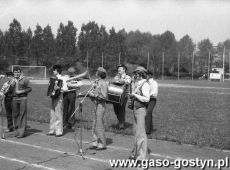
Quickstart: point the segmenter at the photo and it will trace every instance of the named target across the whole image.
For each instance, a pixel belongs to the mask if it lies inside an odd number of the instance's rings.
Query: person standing
[[[82,84],[80,81],[76,82],[71,81],[69,82],[64,81],[63,87],[67,87],[63,90],[63,126],[69,129],[73,128],[72,127],[72,125],[69,121],[70,117],[73,113],[75,110],[76,92],[76,90],[78,90]],[[70,67],[68,70],[67,81],[69,77],[70,78],[74,77],[75,71],[76,71],[74,67]]]
[[[147,76],[148,82],[150,86],[150,99],[149,103],[147,107],[147,114],[145,119],[146,123],[146,132],[148,135],[152,133],[153,132],[153,128],[152,117],[153,110],[156,104],[158,92],[158,84],[153,78],[153,74],[149,69]]]
[[[92,146],[88,149],[93,149],[97,150],[97,151],[106,149],[106,141],[104,123],[104,118],[106,106],[106,102],[108,85],[106,81],[105,82],[106,75],[106,71],[103,67],[99,67],[97,70],[96,75],[98,78],[98,80],[96,80],[95,86],[93,91],[89,93],[89,95],[91,98],[91,99],[95,104],[95,109],[93,123],[92,132],[93,130],[93,138],[95,142],[93,142]]]
[[[150,88],[148,83],[146,79],[147,77],[147,70],[143,67],[137,67],[134,72],[136,81],[134,90],[133,90],[131,95],[130,93],[130,96],[134,102],[134,130],[135,134],[134,141],[134,147],[132,151],[132,155],[128,158],[133,159],[135,159],[140,161],[143,160],[148,159],[148,158],[147,137],[145,127],[145,123],[146,111],[147,105],[150,99],[150,93],[149,95]]]
[[[13,93],[12,112],[13,119],[15,132],[15,137],[19,138],[23,138],[25,135],[26,126],[27,122],[27,94],[33,90],[31,89],[33,88],[29,87],[29,80],[25,77],[23,75],[20,68],[19,67],[15,67],[13,70],[15,84]]]
[[[8,80],[8,81],[3,84],[1,91],[2,94],[3,92],[4,98],[4,102],[5,108],[7,119],[7,130],[6,128],[5,132],[12,132],[13,130],[13,126],[12,109],[13,94],[14,86],[15,81],[14,83],[14,81],[13,72],[6,72],[6,76]]]
[[[61,85],[61,87],[56,83],[55,82],[54,89],[52,90],[57,91],[55,90],[60,90],[60,91],[59,95],[55,97],[51,97],[51,102],[50,119],[50,124],[49,131],[47,135],[54,135],[57,137],[59,137],[63,135],[63,90]],[[56,81],[60,80],[63,81],[63,76],[61,75],[62,69],[61,65],[54,65],[53,68],[52,67],[54,77],[58,80]]]
[[[131,78],[130,76],[126,74],[127,68],[125,65],[121,64],[117,65],[118,73],[114,78],[115,81],[121,83],[121,84],[125,84],[126,87],[124,88],[126,89],[125,93],[125,97],[124,102],[120,104],[118,103],[114,103],[113,105],[115,114],[116,114],[118,120],[118,124],[117,125],[119,129],[124,129],[125,127],[125,119],[126,105],[128,100],[129,88],[131,82]]]

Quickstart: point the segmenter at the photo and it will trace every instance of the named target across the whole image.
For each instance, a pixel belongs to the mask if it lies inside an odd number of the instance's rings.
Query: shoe
[[[136,160],[136,157],[133,155],[132,155],[128,157],[130,158],[128,159],[132,160]]]
[[[61,134],[57,134],[59,135],[55,135],[55,137],[60,137],[64,135]]]
[[[96,150],[97,151],[106,150],[108,148],[105,147],[101,148],[97,147]]]
[[[97,146],[90,146],[89,149],[92,150],[96,150],[97,148]]]
[[[9,133],[7,132],[12,132],[13,130],[11,127],[10,129],[7,129],[3,132]]]
[[[45,135],[50,136],[54,136],[56,134],[54,133],[48,133]]]
[[[22,135],[18,135],[17,138],[24,138],[26,136]]]
[[[14,137],[20,136],[18,135],[20,134],[16,131],[14,135]]]
[[[125,127],[124,123],[120,123],[122,124],[119,124],[119,129],[125,129]]]

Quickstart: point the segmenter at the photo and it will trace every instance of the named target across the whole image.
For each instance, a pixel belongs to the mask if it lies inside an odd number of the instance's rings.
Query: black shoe
[[[26,136],[22,135],[18,135],[17,138],[24,138]]]
[[[125,124],[124,123],[120,123],[118,127],[120,128],[118,129],[125,129]]]
[[[55,135],[55,137],[60,137],[64,135],[60,134],[59,135]]]
[[[97,146],[90,146],[89,149],[92,150],[96,150],[97,148]]]
[[[128,159],[132,160],[136,160],[136,157],[133,155],[132,155],[128,157],[130,158]]]
[[[54,136],[56,134],[54,133],[48,133],[45,135],[50,136]]]
[[[107,148],[106,147],[100,148],[98,148],[97,146],[96,151],[106,150]]]

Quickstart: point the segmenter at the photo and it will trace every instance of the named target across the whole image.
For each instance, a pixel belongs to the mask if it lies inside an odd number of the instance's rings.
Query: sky
[[[20,22],[23,29],[31,28],[33,31],[38,23],[43,27],[50,25],[55,36],[60,23],[67,24],[68,20],[71,20],[78,29],[78,34],[80,31],[81,25],[90,21],[94,21],[100,25],[104,25],[108,31],[112,26],[117,31],[124,28],[127,32],[132,31],[139,30],[142,32],[149,32],[153,34],[161,34],[168,30],[174,33],[177,40],[180,40],[184,35],[188,34],[193,40],[196,43],[204,39],[209,38],[214,45],[227,39],[230,39],[230,1],[226,0],[0,0],[0,29],[5,32],[8,28],[14,17]]]

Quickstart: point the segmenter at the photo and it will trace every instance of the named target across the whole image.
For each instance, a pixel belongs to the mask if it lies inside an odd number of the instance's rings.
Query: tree
[[[56,54],[58,58],[59,59],[63,62],[65,61],[64,65],[67,65],[72,63],[77,60],[76,52],[77,52],[76,42],[77,28],[75,28],[72,21],[68,21],[68,23],[65,27],[62,23],[60,23],[57,34],[56,41],[56,49],[57,53]]]
[[[49,66],[53,64],[54,59],[55,60],[54,56],[55,58],[55,42],[54,35],[53,35],[51,27],[48,24],[43,30],[43,43],[44,47],[43,52],[43,57],[44,61],[43,62],[45,66]]]
[[[195,49],[195,45],[192,40],[189,36],[190,35],[186,35],[180,39],[178,43],[178,51],[180,54],[180,59],[181,63],[180,65],[183,69],[184,70],[188,71],[186,72],[191,72],[192,64],[193,57],[192,56],[194,55],[192,55]]]
[[[21,28],[21,24],[15,19],[14,18],[12,24],[11,22],[8,30],[7,34],[6,32],[7,40],[6,38],[7,44],[7,46],[11,56],[12,56],[13,60],[13,64],[17,63],[16,62],[16,58],[17,60],[20,52],[19,53],[19,46],[21,39],[21,33],[22,29]]]
[[[197,68],[203,73],[207,71],[206,69],[208,65],[209,61],[208,62],[209,58],[209,53],[212,53],[213,49],[213,45],[210,41],[209,39],[205,39],[201,41],[198,44],[199,53],[199,57],[198,61],[199,61],[200,68]],[[213,59],[209,60],[212,61],[212,60]],[[211,66],[211,63],[210,64]]]
[[[34,30],[34,35],[32,39],[31,46],[31,51],[33,55],[33,58],[37,59],[36,60],[36,65],[43,65],[44,60],[43,57],[44,50],[43,35],[43,30],[41,26],[37,24],[35,31]]]

